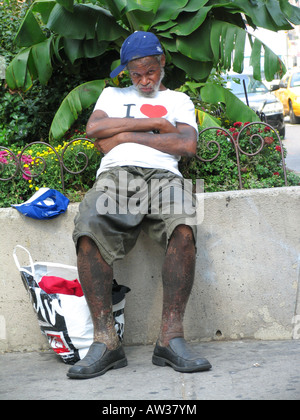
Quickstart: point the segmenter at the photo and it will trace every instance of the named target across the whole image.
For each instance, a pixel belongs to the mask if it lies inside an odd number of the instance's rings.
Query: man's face
[[[127,67],[133,84],[141,95],[147,97],[154,97],[160,88],[161,83],[164,73],[165,57],[162,55],[160,64],[156,57],[149,56],[129,62]]]

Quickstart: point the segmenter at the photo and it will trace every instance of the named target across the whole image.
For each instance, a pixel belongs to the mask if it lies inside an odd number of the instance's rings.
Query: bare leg
[[[162,320],[160,334],[153,353],[152,360],[153,364],[160,366],[170,365],[175,371],[184,372],[197,372],[209,370],[212,367],[208,360],[204,358],[187,343],[184,338],[183,324],[183,320],[186,307],[193,285],[195,268],[195,248],[192,230],[188,226],[180,225],[174,231],[169,243],[163,268],[163,303]]]
[[[113,272],[112,267],[107,264],[102,257],[94,241],[88,237],[86,236],[80,238],[79,243],[77,261],[79,276],[83,291],[90,310],[94,326],[94,341],[104,343],[109,350],[115,349],[119,344],[119,339],[115,330],[112,309],[112,294]]]
[[[184,337],[183,324],[183,320],[186,307],[192,288],[194,280],[195,266],[195,245],[192,230],[188,226],[180,225],[174,231],[171,237],[165,259],[162,272],[163,288],[163,302],[162,319],[159,340],[161,346],[167,346],[170,340],[177,337]]]

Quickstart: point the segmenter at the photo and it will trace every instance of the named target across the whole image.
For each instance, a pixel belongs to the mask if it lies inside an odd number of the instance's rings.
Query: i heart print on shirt
[[[164,106],[160,105],[143,104],[140,109],[141,112],[146,116],[150,118],[160,118],[166,115],[168,112],[166,108]]]

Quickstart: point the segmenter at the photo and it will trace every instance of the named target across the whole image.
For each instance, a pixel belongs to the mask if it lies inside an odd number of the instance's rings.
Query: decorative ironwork
[[[45,159],[41,156],[37,156],[32,159],[32,162],[36,170],[42,162],[42,166],[37,173],[29,173],[24,167],[24,161],[25,152],[29,149],[34,145],[41,145],[46,147],[54,153],[59,165],[60,169],[60,175],[62,187],[63,191],[65,191],[64,171],[70,174],[76,175],[82,173],[87,167],[89,162],[88,157],[83,151],[79,151],[75,157],[78,164],[79,162],[78,156],[83,156],[85,160],[84,164],[82,169],[75,171],[67,168],[64,161],[65,154],[67,150],[72,144],[81,140],[93,144],[93,141],[86,138],[76,138],[66,144],[62,151],[61,155],[57,151],[53,146],[48,143],[40,141],[33,142],[25,146],[20,153],[16,156],[10,149],[0,145],[0,149],[2,149],[8,153],[5,156],[6,163],[0,161],[0,175],[4,171],[5,165],[15,165],[15,169],[13,174],[5,178],[0,177],[0,181],[8,181],[12,179],[20,172],[27,178],[35,178],[42,174],[46,169],[47,164]],[[13,161],[12,163],[11,158]]]
[[[199,138],[201,138],[204,133],[213,130],[221,133],[225,133],[228,139],[232,144],[235,150],[237,167],[238,173],[239,184],[239,188],[243,189],[242,180],[240,160],[240,154],[247,155],[245,156],[252,157],[258,155],[263,149],[265,145],[265,141],[260,133],[264,131],[259,129],[257,130],[259,131],[251,134],[247,134],[253,126],[258,126],[267,127],[277,139],[280,147],[280,151],[281,155],[282,165],[284,176],[284,181],[286,186],[288,185],[286,168],[283,145],[280,137],[277,131],[273,127],[268,124],[264,122],[251,122],[253,123],[248,123],[241,128],[236,137],[233,134],[233,133],[226,129],[221,127],[211,127],[204,129],[199,132]],[[217,147],[217,151],[212,158],[206,159],[198,155],[197,153],[196,158],[200,161],[206,163],[211,162],[217,159],[221,152],[221,147],[220,143],[216,140],[210,140],[206,143],[206,147],[209,151],[212,149],[211,146],[214,145]],[[242,149],[240,142],[246,132],[247,137],[248,135],[249,145],[256,147],[257,146],[253,140],[258,139],[260,143],[258,147],[256,151],[250,153]]]
[[[9,181],[15,178],[20,171],[26,179],[36,178],[46,170],[47,163],[43,156],[39,156],[33,157],[31,161],[35,169],[40,169],[34,173],[28,171],[24,166],[26,159],[25,152],[34,145],[40,145],[46,147],[54,153],[60,169],[60,175],[62,188],[65,192],[65,185],[64,174],[65,172],[76,175],[82,173],[87,167],[89,163],[88,156],[80,150],[75,157],[77,163],[83,165],[82,169],[75,171],[68,168],[64,162],[65,154],[69,147],[75,142],[82,141],[93,143],[94,142],[86,138],[76,138],[65,145],[61,154],[51,145],[45,142],[37,141],[26,145],[18,155],[14,153],[8,148],[0,145],[0,177],[0,181]],[[283,146],[279,135],[275,129],[269,125],[263,122],[253,122],[246,125],[239,131],[237,135],[233,135],[231,131],[221,127],[211,127],[201,130],[199,134],[199,139],[205,136],[206,133],[213,130],[225,134],[227,138],[232,144],[235,150],[237,167],[238,171],[239,189],[243,189],[240,159],[240,154],[252,157],[260,153],[263,149],[265,145],[265,141],[259,131],[250,135],[250,130],[253,125],[265,127],[272,131],[272,135],[276,137],[280,147],[285,186],[287,183],[287,177]],[[220,142],[215,139],[209,139],[206,144],[206,150],[213,152],[213,145],[216,149],[215,154],[209,158],[205,158],[197,154],[195,158],[204,163],[212,162],[218,158],[222,150]],[[245,144],[245,133],[248,138],[248,145],[256,150],[251,152],[244,150],[241,144],[241,139]],[[1,177],[5,169],[7,173],[8,168],[11,168],[12,173],[5,177]],[[83,156],[84,162],[79,162],[79,156]],[[254,140],[258,140],[258,146]]]

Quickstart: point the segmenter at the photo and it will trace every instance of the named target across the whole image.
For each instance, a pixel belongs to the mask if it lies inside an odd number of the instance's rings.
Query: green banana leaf
[[[187,36],[199,28],[205,20],[209,11],[210,11],[212,7],[211,6],[209,7],[202,7],[199,11],[191,13],[187,13],[183,15],[178,18],[176,26],[171,29],[170,28],[170,33],[174,33],[178,36]]]
[[[276,55],[272,50],[265,45],[264,46],[265,53],[264,56],[264,71],[265,77],[267,81],[272,81],[275,73],[278,72],[286,72],[286,69],[283,63]]]
[[[170,7],[170,0],[162,0],[160,4],[159,8],[154,19],[151,26],[155,26],[155,24],[163,22],[167,22],[171,20],[175,20],[178,16],[183,9],[184,11],[184,9],[188,2],[187,0],[172,0],[172,7]],[[199,0],[199,5],[201,8],[201,1]]]
[[[45,42],[39,43],[32,46],[31,52],[33,60],[34,65],[37,72],[38,78],[41,84],[46,84],[50,78],[52,74],[52,70],[51,57],[52,55],[51,48],[53,36],[45,40]]]
[[[10,63],[6,70],[6,81],[9,87],[13,90],[21,88],[22,90],[27,91],[32,86],[32,82],[28,68],[29,57],[31,50],[30,48],[26,48],[21,51]]]
[[[172,53],[172,62],[179,68],[183,70],[192,78],[196,80],[206,80],[208,77],[213,67],[213,63],[208,61],[198,62],[200,61],[193,60],[186,56],[182,54],[178,53]]]
[[[47,22],[51,12],[56,3],[56,0],[38,0],[33,3],[28,10],[21,24],[15,37],[15,43],[21,47],[28,47],[40,42],[45,41],[46,37],[39,24],[35,16],[35,13],[39,13],[44,23]]]
[[[274,2],[262,0],[245,1],[239,0],[232,2],[228,0],[155,0],[95,0],[90,3],[79,3],[73,0],[35,0],[29,8],[16,36],[16,41],[20,46],[32,48],[35,44],[40,44],[33,53],[29,52],[28,61],[24,60],[23,50],[16,57],[18,63],[14,62],[8,72],[8,84],[10,88],[29,88],[32,80],[36,78],[46,83],[51,75],[50,66],[54,66],[57,61],[65,65],[64,52],[71,65],[76,64],[76,59],[100,57],[107,51],[119,52],[122,42],[133,30],[140,29],[147,30],[152,28],[164,45],[169,64],[173,64],[197,80],[205,80],[213,67],[228,69],[233,65],[233,71],[240,73],[243,69],[246,30],[240,14],[245,13],[245,17],[252,26],[258,25],[274,30],[290,28],[289,19],[296,23],[300,22],[300,10],[284,0]],[[284,64],[261,41],[253,41],[254,50],[251,58],[254,69],[255,78],[260,78],[260,54],[264,55],[265,74],[268,80],[272,79],[277,71],[281,74],[285,72]],[[56,35],[49,51],[49,43],[45,41],[46,33],[41,24],[41,18],[46,28]],[[42,65],[35,59],[36,51],[47,60],[44,65],[45,75],[41,75]],[[23,79],[16,76],[22,72],[26,75]],[[22,64],[28,68],[20,70]]]
[[[279,0],[280,6],[283,13],[284,13],[288,20],[292,22],[293,24],[298,25],[300,24],[300,11],[299,7],[294,6],[289,3],[288,1],[284,0]]]
[[[65,9],[71,12],[73,11],[73,8],[74,0],[57,0],[57,3],[61,4]]]
[[[39,25],[33,13],[32,14],[32,9],[29,9],[26,14],[24,19],[16,35],[15,40],[16,44],[21,47],[28,47],[40,42],[45,41],[46,37]]]
[[[46,26],[53,31],[59,34],[69,41],[70,40],[94,41],[98,40],[100,43],[104,41],[115,41],[120,38],[125,39],[130,33],[119,24],[113,17],[109,11],[96,5],[74,4],[73,13],[58,4],[54,7]]]
[[[232,9],[232,13],[244,13],[248,24],[254,28],[258,27],[262,27],[272,31],[285,30],[293,29],[288,20],[288,19],[293,22],[290,15],[294,13],[298,16],[300,16],[300,11],[296,6],[292,12],[288,5],[288,0],[277,0],[273,1],[269,0],[237,0],[233,1],[223,0],[210,0],[209,3],[214,5],[214,7],[226,7],[226,9]]]
[[[157,11],[162,1],[163,0],[126,0],[125,2],[125,6],[124,10],[126,13],[130,12],[134,10],[138,10],[151,11],[155,14]],[[122,4],[124,0],[121,0]]]
[[[176,46],[175,51],[177,51],[193,60],[202,61],[213,62],[213,55],[210,37],[206,35],[211,32],[211,22],[206,21],[195,31],[191,35],[185,36],[176,36]],[[201,48],[198,46],[201,45]]]
[[[261,80],[261,59],[262,51],[261,53],[262,47],[264,50],[264,76],[267,81],[272,81],[276,72],[284,74],[286,72],[286,68],[284,64],[276,54],[268,47],[256,38],[252,44],[252,50],[250,60],[250,64],[253,68],[253,75],[256,80]]]
[[[50,78],[53,70],[52,63],[53,48],[52,47],[55,42],[55,35],[51,35],[50,37],[39,43],[37,43],[28,48],[24,48],[10,63],[6,70],[6,79],[8,86],[12,89],[22,89],[24,92],[31,88],[33,79],[38,79],[42,84],[46,84]]]
[[[229,23],[216,20],[212,23],[211,34],[210,39],[213,53],[214,61],[214,65],[220,64],[225,69],[230,70],[232,62],[233,51],[235,51],[234,60],[233,64],[236,72],[242,72],[243,68],[242,67],[244,56],[245,40],[246,34],[245,30],[238,27]]]
[[[46,26],[53,31],[67,38],[76,39],[94,39],[95,35],[95,28],[100,14],[109,14],[109,12],[98,6],[82,4],[74,4],[72,13],[59,4],[56,4],[53,9]],[[114,20],[112,24],[119,26]]]
[[[108,46],[108,42],[98,42],[97,39],[87,40],[81,40],[64,38],[64,42],[63,43],[64,47],[64,51],[67,56],[73,65],[77,59],[84,57],[89,58],[93,58],[98,56],[102,54],[106,51]]]
[[[108,8],[114,17],[117,21],[121,21],[122,19],[122,12],[126,6],[127,2],[126,0],[106,0],[105,2]]]
[[[207,83],[201,90],[201,97],[203,101],[214,104],[223,103],[226,105],[226,113],[229,119],[236,121],[247,122],[261,121],[260,120],[256,113],[246,105],[239,99],[229,90],[219,85],[212,83]]]
[[[196,120],[199,125],[200,125],[201,129],[203,129],[211,127],[221,127],[219,120],[211,115],[199,109],[196,109],[195,112],[196,116]]]
[[[97,101],[100,94],[105,87],[106,84],[104,80],[97,80],[85,83],[75,88],[66,96],[55,115],[50,128],[49,137],[58,140],[63,137],[63,136],[77,119],[82,110],[87,108]]]
[[[239,0],[235,0],[234,4],[244,11],[246,15],[250,18],[249,23],[252,23],[252,27],[262,27],[272,31],[285,30],[289,30],[293,28],[286,18],[283,12],[282,8],[279,1],[275,1],[257,0],[251,1]],[[286,0],[285,3],[289,2]],[[299,16],[299,9],[298,14]]]
[[[127,0],[124,8],[122,14],[122,20],[126,25],[127,21],[132,32],[136,30],[148,31],[152,24],[156,14],[158,7],[160,6],[161,0]]]
[[[91,59],[97,57],[113,61],[119,53],[123,40],[136,29],[151,30],[157,34],[165,49],[168,67],[181,74],[186,73],[192,80],[205,82],[213,68],[228,69],[232,66],[235,72],[241,73],[243,69],[246,31],[245,20],[253,28],[260,27],[275,31],[291,29],[293,24],[300,24],[300,9],[290,4],[288,0],[234,0],[90,0],[90,2],[71,0],[37,0],[32,2],[21,24],[16,36],[16,42],[22,48],[9,65],[6,72],[6,82],[11,89],[28,90],[32,85],[32,81],[37,79],[43,84],[47,83],[56,65],[77,65],[76,60],[84,57]],[[84,107],[86,97],[94,97],[86,103],[94,103],[100,91],[91,81],[83,90],[79,87],[70,93],[59,108],[51,127],[51,135],[59,139],[70,127]],[[248,34],[253,47],[251,58],[255,78],[261,79],[261,54],[264,58],[264,72],[267,80],[271,80],[277,72],[282,74],[286,71],[282,62],[271,50],[252,35]],[[245,116],[244,120],[251,121],[257,116],[229,92],[225,93],[220,87],[209,86],[202,88],[202,93],[216,102],[226,102],[227,110],[234,120],[241,120],[241,113]],[[208,119],[203,115],[203,124]],[[106,52],[112,53],[107,57]]]

